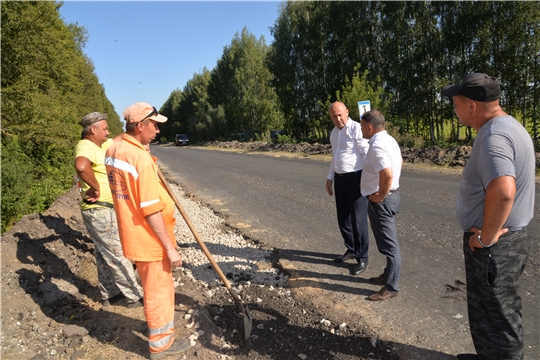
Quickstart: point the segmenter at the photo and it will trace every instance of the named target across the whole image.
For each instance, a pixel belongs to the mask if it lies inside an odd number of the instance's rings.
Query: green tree
[[[274,75],[274,85],[289,127],[299,139],[309,139],[320,134],[320,120],[327,112],[320,105],[345,86],[345,79],[352,79],[356,63],[361,62],[360,71],[369,70],[367,80],[385,89],[383,97],[389,100],[389,93],[393,96],[387,116],[406,133],[425,137],[431,143],[462,140],[462,128],[453,113],[449,101],[440,95],[441,86],[459,81],[464,75],[473,72],[482,72],[499,77],[503,88],[501,100],[503,107],[527,127],[538,145],[539,87],[538,83],[540,2],[378,2],[285,2],[281,4],[279,16],[271,30],[275,40],[271,47],[268,58],[269,66]],[[472,140],[472,130],[465,127],[466,142]]]
[[[380,49],[382,42],[380,23],[377,15],[381,7],[379,3],[369,2],[287,2],[282,5],[279,17],[271,31],[275,38],[269,57],[270,68],[274,73],[274,85],[283,107],[284,113],[295,137],[305,140],[320,140],[320,136],[326,131],[318,120],[327,116],[327,110],[319,105],[325,102],[328,96],[343,88],[347,80],[352,78],[356,65],[359,61],[363,64],[361,70],[372,68],[377,72],[383,61],[380,56]],[[371,81],[382,81],[376,76],[372,76]]]
[[[280,113],[280,108],[277,96],[271,84],[273,77],[267,65],[266,60],[268,49],[263,36],[258,41],[245,27],[240,35],[236,34],[230,45],[225,47],[223,54],[216,67],[212,72],[209,88],[209,101],[214,107],[221,106],[227,120],[227,125],[225,130],[229,133],[245,130],[253,130],[268,135],[271,128],[281,127],[283,123]]]
[[[236,97],[235,66],[235,54],[230,46],[225,46],[221,58],[218,59],[216,67],[211,72],[211,79],[208,87],[209,101],[211,105],[216,107],[222,105],[226,122],[226,126],[224,136],[227,134],[240,131],[242,127],[239,116],[239,111],[238,107],[233,105]]]
[[[2,79],[1,115],[2,119],[2,232],[21,216],[29,212],[42,211],[52,203],[60,193],[73,185],[73,149],[80,136],[82,130],[78,124],[79,118],[92,111],[105,111],[109,114],[108,121],[113,133],[122,128],[121,124],[101,85],[93,72],[93,64],[82,52],[86,35],[85,29],[73,24],[68,26],[61,19],[58,10],[61,4],[50,2],[23,2],[9,1],[1,3],[2,43],[1,61]]]
[[[273,84],[276,90],[288,123],[287,127],[292,133],[295,138],[306,140],[316,131],[317,119],[321,118],[326,111],[318,106],[319,102],[325,100],[328,94],[334,93],[336,89],[329,84],[336,79],[335,74],[341,68],[332,66],[328,57],[329,52],[326,46],[326,38],[334,44],[333,50],[338,53],[339,39],[334,38],[333,34],[325,33],[325,25],[330,23],[330,19],[325,18],[333,5],[329,2],[285,2],[281,4],[280,15],[271,31],[275,39],[268,60],[269,66],[274,75]],[[333,68],[332,72],[326,71],[328,67]]]
[[[359,72],[361,67],[359,63],[355,68],[355,73],[350,81],[346,76],[344,88],[336,92],[335,97],[328,97],[324,103],[320,102],[320,107],[327,112],[318,120],[318,124],[321,131],[319,142],[324,142],[328,141],[330,132],[334,126],[328,114],[328,110],[332,102],[337,101],[343,102],[349,110],[349,116],[356,121],[359,121],[359,114],[358,101],[363,100],[370,100],[370,105],[372,110],[378,110],[385,114],[389,107],[389,102],[382,86],[378,86],[373,82],[368,79],[369,72],[366,69],[363,73]]]
[[[171,92],[168,98],[159,111],[159,113],[167,117],[168,121],[160,127],[160,136],[163,136],[170,140],[174,140],[176,134],[183,133],[187,133],[187,126],[182,126],[182,122],[177,113],[179,107],[183,97],[183,93],[180,89],[176,89]]]
[[[188,82],[182,91],[178,90],[173,91],[162,108],[162,113],[171,119],[162,126],[162,134],[166,134],[167,137],[173,136],[178,133],[187,133],[192,141],[201,141],[221,138],[226,131],[226,124],[224,111],[221,105],[215,107],[210,104],[209,99],[208,90],[211,76],[210,71],[204,68],[202,73],[194,75]]]

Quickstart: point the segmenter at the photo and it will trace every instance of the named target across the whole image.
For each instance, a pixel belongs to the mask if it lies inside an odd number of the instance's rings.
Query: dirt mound
[[[245,142],[233,141],[227,142],[211,141],[209,142],[204,142],[197,144],[200,146],[209,146],[227,149],[236,149],[252,151],[275,152],[302,153],[308,155],[331,155],[331,148],[329,144],[310,144],[306,142],[295,144],[289,144],[283,143],[279,144],[255,141],[256,142]]]
[[[413,163],[420,163],[454,167],[463,167],[466,163],[472,151],[472,146],[458,146],[447,149],[443,149],[437,146],[432,146],[424,149],[412,148],[402,148],[402,155],[404,162]]]
[[[456,146],[449,149],[443,149],[437,146],[432,146],[424,149],[412,148],[402,148],[402,156],[404,161],[410,163],[415,163],[430,164],[457,167],[463,167],[468,159],[472,150],[472,146]],[[240,142],[236,141],[226,142],[213,141],[199,143],[200,146],[210,146],[225,149],[237,149],[251,151],[274,152],[279,152],[300,153],[308,155],[331,155],[331,144],[311,144],[304,142],[297,144],[278,144],[262,142]],[[537,153],[537,164],[539,158]]]
[[[423,149],[402,147],[401,151],[404,162],[408,163],[417,164],[437,165],[455,168],[459,168],[464,167],[472,151],[472,146],[465,146],[461,145],[452,147],[448,149],[443,149],[438,146],[431,146]],[[250,151],[275,152],[281,152],[311,155],[327,155],[331,156],[331,145],[315,143],[311,144],[304,142],[297,144],[278,144],[263,142],[244,142],[232,141],[228,142],[212,141],[199,143],[198,146],[208,146],[226,149],[234,149]],[[540,168],[540,153],[536,151],[536,169]]]

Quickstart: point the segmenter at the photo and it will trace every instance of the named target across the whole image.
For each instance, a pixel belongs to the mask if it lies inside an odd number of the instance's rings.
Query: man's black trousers
[[[358,262],[367,262],[368,258],[369,238],[368,231],[367,210],[368,202],[367,198],[362,196],[360,192],[360,181],[362,171],[341,175],[336,173],[334,179],[334,191],[336,203],[338,223],[347,251],[354,253]]]

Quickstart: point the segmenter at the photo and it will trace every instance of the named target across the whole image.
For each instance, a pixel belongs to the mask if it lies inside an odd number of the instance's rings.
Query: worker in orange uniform
[[[129,259],[135,261],[141,278],[144,291],[144,309],[150,336],[148,336],[150,359],[154,360],[181,353],[190,347],[190,342],[186,339],[174,339],[174,315],[175,295],[172,268],[182,266],[182,259],[175,246],[176,242],[174,234],[175,220],[174,216],[175,204],[158,178],[157,171],[156,158],[152,157],[147,149],[149,144],[159,132],[158,125],[167,121],[166,117],[157,113],[156,108],[145,102],[137,102],[126,109],[123,113],[126,124],[126,133],[107,150],[105,161],[109,183],[112,193],[118,221],[120,238],[125,256]]]

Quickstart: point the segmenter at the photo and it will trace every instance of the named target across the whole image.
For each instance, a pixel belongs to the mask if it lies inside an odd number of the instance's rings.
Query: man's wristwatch
[[[478,243],[484,248],[488,248],[494,245],[496,243],[492,243],[488,245],[483,244],[481,240],[482,236],[480,233],[477,238],[478,239]]]

